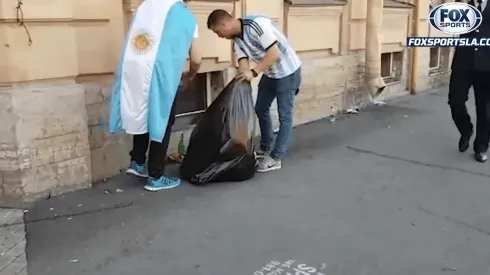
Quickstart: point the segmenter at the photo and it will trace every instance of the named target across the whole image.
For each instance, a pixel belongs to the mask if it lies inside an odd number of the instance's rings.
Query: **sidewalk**
[[[475,163],[470,152],[461,155],[457,150],[458,133],[450,118],[445,88],[420,95],[402,98],[383,106],[362,110],[360,114],[340,117],[332,124],[328,119],[296,128],[293,148],[280,171],[260,175],[248,182],[197,187],[186,184],[177,189],[159,193],[149,193],[142,190],[142,183],[124,175],[92,189],[40,202],[27,212],[27,249],[29,275],[194,275],[263,275],[267,274],[318,275],[371,275],[448,274],[481,275],[490,273],[490,168],[490,164]]]
[[[25,275],[27,271],[27,264],[25,252],[26,241],[23,217],[24,214],[22,210],[10,209],[4,209],[0,208],[0,275]]]

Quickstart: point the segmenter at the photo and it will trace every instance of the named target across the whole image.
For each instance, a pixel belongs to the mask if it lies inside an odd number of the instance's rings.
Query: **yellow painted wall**
[[[126,28],[132,13],[142,0],[47,0],[25,1],[23,7],[24,21],[33,41],[29,46],[26,30],[16,22],[16,1],[0,0],[0,85],[44,79],[72,79],[79,76],[111,74],[115,70],[120,54]],[[367,7],[367,0],[350,0],[344,5],[299,6],[286,4],[281,0],[224,0],[208,1],[190,1],[189,6],[199,20],[200,34],[199,42],[204,55],[203,72],[221,70],[234,64],[230,41],[217,38],[206,26],[207,15],[213,10],[219,8],[224,9],[237,16],[252,13],[266,14],[282,26],[301,57],[308,59],[336,55],[345,55],[352,51],[363,50],[365,46],[365,26]],[[384,49],[404,48],[407,35],[411,32],[411,21],[412,8],[385,8],[382,33]],[[419,19],[426,27],[417,31],[418,35],[442,35],[428,26],[427,20],[428,6],[420,8]],[[420,66],[425,66],[421,59]]]

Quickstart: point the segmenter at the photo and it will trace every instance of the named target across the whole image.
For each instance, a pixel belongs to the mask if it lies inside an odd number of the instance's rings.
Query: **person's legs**
[[[478,73],[474,75],[474,87],[476,110],[477,119],[476,128],[476,137],[474,141],[474,145],[475,159],[480,162],[485,162],[487,159],[487,152],[489,147],[490,135],[490,73]]]
[[[131,161],[130,166],[126,172],[133,175],[146,178],[148,176],[148,172],[145,166],[146,158],[146,152],[148,148],[149,139],[149,135],[147,132],[146,134],[136,135],[133,136],[133,148],[130,153]]]
[[[149,178],[148,183],[145,187],[146,190],[151,191],[159,191],[164,189],[168,189],[176,187],[181,183],[180,179],[173,177],[169,177],[165,176],[165,169],[166,155],[169,144],[172,131],[172,127],[175,121],[176,103],[174,100],[171,111],[169,115],[169,119],[162,142],[151,141],[150,145],[148,162]]]
[[[459,142],[459,150],[462,152],[466,151],[469,147],[469,142],[473,132],[473,126],[465,104],[468,100],[469,89],[472,85],[472,71],[452,71],[450,79],[448,102],[453,120],[457,128],[461,135]]]
[[[280,169],[282,165],[281,161],[282,157],[286,154],[292,134],[294,110],[294,99],[301,82],[301,70],[298,71],[282,79],[277,80],[276,88],[276,92],[280,125],[274,147],[269,156],[260,163],[257,172],[265,172]]]
[[[258,88],[258,93],[255,108],[256,113],[259,123],[260,130],[261,134],[260,149],[264,154],[270,153],[273,143],[274,135],[273,131],[271,118],[270,113],[270,108],[276,96],[276,80],[268,78],[267,76],[263,75],[259,83]]]

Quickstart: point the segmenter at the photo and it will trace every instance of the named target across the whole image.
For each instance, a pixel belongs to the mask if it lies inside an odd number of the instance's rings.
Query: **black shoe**
[[[473,130],[469,135],[465,135],[461,136],[460,141],[459,139],[458,147],[460,152],[464,152],[469,149],[470,144],[470,140],[473,134]]]
[[[474,157],[476,161],[483,163],[487,161],[488,157],[486,153],[484,152],[478,152],[480,153],[475,153]]]

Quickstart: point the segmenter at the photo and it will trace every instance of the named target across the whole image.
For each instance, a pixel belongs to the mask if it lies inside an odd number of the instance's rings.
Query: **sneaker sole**
[[[159,191],[164,190],[170,189],[178,187],[181,183],[180,181],[177,185],[161,187],[155,187],[147,185],[144,186],[144,189],[148,191],[155,192]]]
[[[266,169],[257,169],[257,172],[262,173],[273,171],[278,170],[282,168],[282,166],[273,166],[275,167],[271,167]]]
[[[128,174],[136,176],[142,178],[148,178],[148,175],[144,175],[139,173],[136,171],[132,169],[129,169],[125,172]]]

